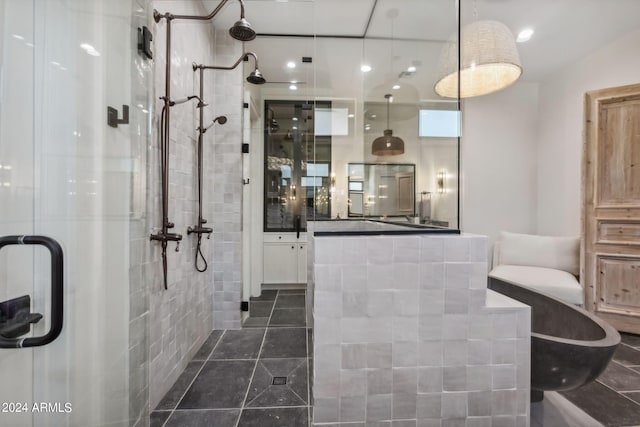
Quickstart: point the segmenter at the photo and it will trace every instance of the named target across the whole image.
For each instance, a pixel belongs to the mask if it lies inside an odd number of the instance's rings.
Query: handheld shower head
[[[202,130],[203,135],[209,129],[217,122],[221,125],[224,125],[227,121],[227,117],[225,116],[218,116],[207,126],[203,129]]]
[[[266,83],[266,80],[261,73],[257,67],[246,79],[248,82],[253,84],[260,85]]]
[[[229,34],[235,39],[241,41],[250,41],[256,38],[256,33],[251,26],[251,24],[243,17],[235,23],[229,30]]]

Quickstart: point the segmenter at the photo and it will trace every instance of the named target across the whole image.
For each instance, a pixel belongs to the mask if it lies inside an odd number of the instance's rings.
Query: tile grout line
[[[268,329],[268,323],[264,331],[263,337],[257,356],[254,366],[247,388],[240,410],[237,420],[234,427],[239,427],[240,420],[244,411],[249,392],[254,379],[255,373],[257,369],[257,365],[259,362],[261,353],[265,342]],[[269,323],[278,298],[279,292],[277,292],[269,318]]]
[[[182,400],[197,378],[201,372],[207,362],[219,344],[222,340],[227,330],[225,329],[218,339],[208,356],[207,359],[202,362],[202,365],[192,380],[188,385],[178,401],[174,407],[170,412],[170,414],[162,425],[162,427],[165,427],[170,418],[171,418]]]
[[[602,382],[598,379],[596,379],[596,382],[617,394],[623,397],[627,400],[633,403],[637,406],[640,407],[640,403],[628,397],[622,392],[620,392],[614,389],[610,386]]]

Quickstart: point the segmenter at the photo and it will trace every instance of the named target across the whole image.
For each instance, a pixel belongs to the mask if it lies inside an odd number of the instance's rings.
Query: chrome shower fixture
[[[258,60],[257,55],[253,52],[244,52],[233,65],[229,66],[205,66],[207,65],[193,63],[193,68],[194,72],[199,69],[202,71],[207,69],[220,70],[231,70],[236,68],[246,57],[250,56],[254,58],[255,64],[254,70],[250,74],[246,79],[250,83],[260,85],[266,83],[266,80],[261,73],[258,68]]]
[[[240,19],[229,29],[229,34],[235,39],[241,41],[250,41],[256,38],[256,34],[249,23],[245,18],[245,9],[243,0],[239,0],[241,11]],[[214,10],[210,14],[205,16],[183,15],[177,15],[169,13],[169,12],[162,14],[155,10],[153,14],[155,22],[159,22],[163,18],[167,20],[167,22],[177,19],[184,20],[212,20],[229,0],[222,0]]]

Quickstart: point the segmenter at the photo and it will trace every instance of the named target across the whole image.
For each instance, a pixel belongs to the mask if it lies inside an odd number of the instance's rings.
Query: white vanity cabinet
[[[300,239],[296,238],[296,233],[265,233],[263,244],[263,284],[271,284],[306,283],[307,267],[307,250],[306,233],[300,233]]]

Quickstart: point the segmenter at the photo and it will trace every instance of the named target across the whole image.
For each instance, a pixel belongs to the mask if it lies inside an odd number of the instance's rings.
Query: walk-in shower
[[[170,132],[170,108],[180,102],[171,99],[171,24],[173,20],[211,20],[219,13],[229,0],[222,0],[210,14],[205,16],[191,15],[176,15],[169,12],[161,13],[154,9],[153,16],[157,24],[163,18],[166,22],[166,48],[165,95],[161,98],[164,103],[161,114],[159,136],[161,164],[162,210],[162,225],[160,231],[150,235],[151,241],[161,241],[164,283],[164,289],[168,288],[167,269],[167,250],[168,242],[172,241],[176,242],[176,251],[179,251],[179,243],[182,239],[182,234],[169,232],[175,225],[168,219],[169,181]],[[239,0],[241,11],[240,19],[230,28],[229,33],[233,38],[242,41],[253,40],[257,35],[245,17],[244,0]],[[257,84],[264,83],[264,79],[257,68],[257,57],[256,60],[256,68],[247,80]],[[200,97],[192,96],[180,101],[186,102],[191,99],[198,98],[201,111],[205,104]],[[198,251],[200,246],[201,232],[198,241]],[[204,133],[201,129],[200,136]]]
[[[266,80],[259,71],[258,66],[258,57],[252,52],[247,52],[242,55],[232,66],[209,66],[193,63],[193,68],[194,72],[199,70],[199,96],[200,102],[197,107],[199,110],[199,120],[197,150],[198,196],[198,216],[197,225],[188,228],[188,234],[197,234],[197,243],[196,247],[194,265],[197,271],[202,272],[206,271],[207,267],[207,262],[201,250],[202,235],[206,233],[208,239],[213,231],[212,228],[203,226],[208,222],[202,216],[202,192],[203,170],[203,136],[216,122],[223,126],[227,121],[227,116],[218,116],[208,125],[204,127],[204,108],[206,105],[202,99],[204,95],[204,70],[231,70],[235,68],[248,56],[252,56],[255,61],[255,68],[247,78],[247,81],[254,84],[264,84]],[[201,268],[199,265],[199,259],[204,264]]]
[[[197,157],[198,194],[198,219],[196,225],[187,229],[189,235],[193,233],[197,235],[197,242],[194,263],[195,269],[199,272],[203,272],[207,270],[208,264],[202,252],[201,247],[202,235],[207,233],[207,239],[210,239],[210,236],[213,231],[212,227],[205,227],[207,220],[203,218],[202,209],[202,191],[203,169],[203,136],[205,132],[217,122],[223,126],[227,121],[226,116],[218,116],[207,126],[203,128],[203,110],[206,105],[203,101],[197,105],[200,112],[200,124],[198,128]],[[200,97],[203,93],[203,85],[201,80],[200,85]],[[203,266],[199,268],[199,260],[202,260]]]

